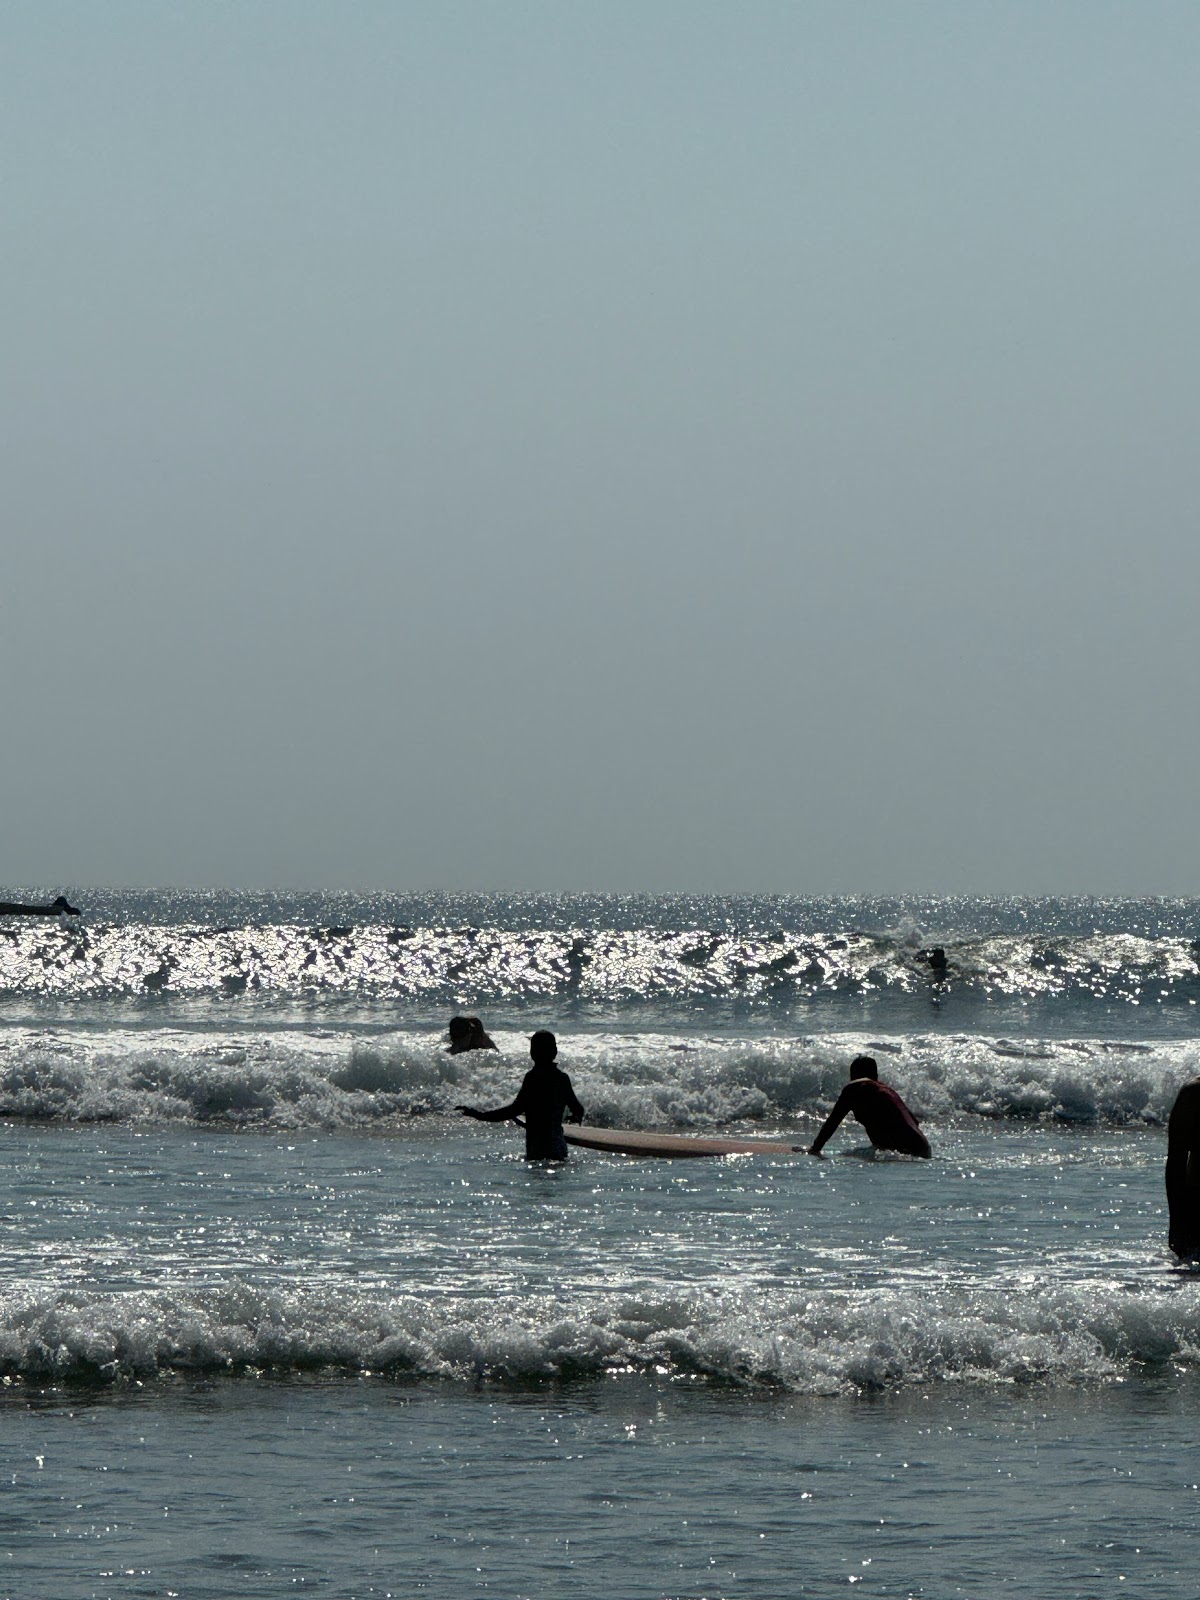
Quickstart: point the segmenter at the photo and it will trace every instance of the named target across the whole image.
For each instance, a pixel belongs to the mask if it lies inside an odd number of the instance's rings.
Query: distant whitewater
[[[1119,1007],[1186,1012],[1200,1001],[1200,903],[1191,901],[855,900],[492,896],[467,899],[141,895],[75,891],[88,905],[84,918],[0,925],[0,998],[125,999],[157,996],[228,1001],[244,996],[321,1005],[355,998],[421,1006],[454,1004],[462,996],[486,1006],[651,1007],[664,1014],[772,1009],[779,1013],[819,1004],[920,1001],[978,1009],[986,1004],[1075,1002],[1080,1014]]]

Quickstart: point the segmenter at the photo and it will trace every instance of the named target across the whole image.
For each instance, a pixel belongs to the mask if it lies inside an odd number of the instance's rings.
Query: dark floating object
[[[38,916],[49,917],[64,914],[77,916],[81,914],[80,910],[70,905],[64,896],[60,895],[49,905],[34,905],[10,902],[0,902],[0,915],[13,916]]]
[[[451,1018],[448,1028],[450,1043],[447,1053],[452,1055],[480,1049],[499,1049],[484,1029],[481,1019],[475,1016],[459,1016]]]

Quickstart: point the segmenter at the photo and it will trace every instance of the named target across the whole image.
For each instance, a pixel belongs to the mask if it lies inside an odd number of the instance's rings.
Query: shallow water
[[[618,1594],[634,1599],[755,1596],[759,1600],[853,1591],[861,1596],[1132,1595],[1168,1600],[1194,1594],[1198,1490],[1193,1444],[1200,1404],[1196,1381],[1161,1376],[1096,1393],[923,1389],[863,1401],[787,1400],[615,1380],[544,1392],[492,1394],[350,1382],[247,1382],[194,1385],[97,1403],[84,1396],[28,1407],[0,1406],[5,1455],[0,1541],[3,1594],[28,1600],[180,1594],[206,1600],[319,1591],[344,1596]]]
[[[1161,1137],[1146,1131],[963,1128],[942,1134],[934,1162],[875,1158],[849,1141],[834,1158],[738,1157],[684,1164],[580,1152],[565,1166],[525,1162],[515,1130],[430,1120],[402,1136],[207,1134],[179,1128],[0,1129],[6,1244],[0,1259],[0,1363],[13,1378],[149,1376],[176,1370],[382,1371],[466,1382],[647,1372],[829,1393],[938,1379],[1051,1377],[1068,1382],[1132,1375],[1143,1362],[1191,1361],[1200,1349],[1200,1311],[1191,1277],[1172,1272],[1162,1244]]]

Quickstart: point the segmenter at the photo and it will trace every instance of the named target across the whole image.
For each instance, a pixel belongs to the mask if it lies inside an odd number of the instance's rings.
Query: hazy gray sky
[[[830,3],[314,3],[9,0],[0,11],[3,362],[2,879],[5,883],[763,891],[1200,892],[1195,621],[1199,585],[1200,6],[1189,0]]]

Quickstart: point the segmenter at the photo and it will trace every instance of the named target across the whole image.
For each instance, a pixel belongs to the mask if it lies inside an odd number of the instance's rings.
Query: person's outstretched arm
[[[848,1090],[848,1085],[841,1093],[830,1114],[822,1126],[808,1151],[811,1155],[820,1156],[823,1147],[835,1131],[850,1109]]]
[[[486,1110],[464,1105],[459,1105],[454,1108],[460,1113],[473,1119],[492,1122],[508,1120],[516,1116],[519,1108],[515,1101],[506,1106],[492,1110]]]

